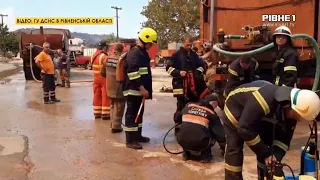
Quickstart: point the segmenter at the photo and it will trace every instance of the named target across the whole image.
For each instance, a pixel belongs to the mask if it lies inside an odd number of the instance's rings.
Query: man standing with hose
[[[42,79],[43,83],[44,103],[47,104],[52,104],[56,102],[60,102],[60,100],[56,98],[55,92],[55,88],[56,89],[54,76],[55,72],[53,60],[49,54],[50,49],[50,45],[48,42],[44,42],[46,43],[43,43],[43,51],[38,54],[35,59],[36,64],[41,68]]]
[[[200,98],[201,95],[207,88],[206,84],[203,77],[204,68],[202,59],[200,59],[197,53],[191,50],[193,39],[191,36],[185,36],[183,46],[176,52],[172,55],[166,67],[167,73],[173,77],[172,81],[173,91],[173,96],[177,98],[177,108],[173,118],[177,125],[181,123],[180,118],[181,120],[181,111],[185,106],[189,102],[197,102]],[[178,125],[175,129],[176,134],[179,130]]]
[[[138,35],[139,41],[136,47],[133,48],[127,53],[125,61],[126,63],[126,77],[124,83],[123,93],[126,98],[127,102],[127,107],[125,115],[125,122],[126,144],[127,148],[138,149],[142,149],[140,142],[148,142],[151,140],[147,137],[143,137],[141,133],[142,131],[142,125],[144,109],[144,99],[152,99],[152,77],[150,65],[150,58],[148,54],[147,50],[151,48],[153,44],[157,42],[157,35],[156,31],[150,28],[143,28]],[[139,109],[142,104],[143,106],[139,114]],[[136,122],[137,113],[139,117]]]
[[[94,97],[93,98],[93,108],[95,119],[97,119],[101,118],[104,120],[109,120],[110,118],[110,102],[109,98],[107,94],[106,83],[106,78],[102,77],[100,73],[103,66],[106,62],[107,58],[107,53],[108,47],[107,42],[103,40],[103,41],[99,42],[97,51],[95,52],[91,58],[90,64],[92,64],[94,77],[93,88]]]
[[[276,53],[275,62],[273,66],[273,71],[274,83],[275,85],[284,86],[288,86],[293,87],[296,85],[297,81],[297,64],[299,60],[297,53],[292,44],[291,37],[292,34],[290,29],[288,27],[284,26],[279,26],[275,31],[273,35],[273,38],[274,44],[276,48]]]
[[[302,120],[310,122],[315,120],[320,110],[320,100],[317,94],[313,91],[274,85],[266,81],[256,81],[242,85],[230,92],[226,99],[224,109],[225,115],[223,124],[226,135],[227,143],[225,155],[225,180],[242,180],[243,150],[244,141],[256,155],[259,167],[267,165],[271,165],[272,161],[281,161],[289,147],[297,121]],[[274,134],[272,128],[265,131],[260,130],[266,128],[263,122],[267,116],[276,119],[275,123],[279,124],[281,128],[276,128]],[[263,180],[264,173],[259,172],[259,180]]]
[[[115,45],[115,53],[114,55],[110,55],[107,60],[102,69],[101,75],[107,78],[107,88],[108,96],[110,99],[111,108],[110,106],[111,124],[111,132],[114,133],[119,133],[123,131],[122,127],[121,127],[123,115],[125,107],[125,99],[123,95],[122,85],[121,82],[117,81],[116,78],[116,68],[119,62],[120,57],[123,50],[123,45],[119,43]]]

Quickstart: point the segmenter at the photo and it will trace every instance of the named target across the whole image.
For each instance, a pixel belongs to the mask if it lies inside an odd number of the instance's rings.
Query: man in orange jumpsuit
[[[95,119],[101,118],[104,120],[110,120],[110,101],[107,95],[106,84],[106,78],[102,77],[100,73],[101,69],[106,62],[107,58],[107,54],[108,46],[106,41],[100,41],[98,45],[97,51],[95,52],[91,58],[91,62],[92,68],[94,74],[93,91],[94,95],[93,100],[93,108]]]

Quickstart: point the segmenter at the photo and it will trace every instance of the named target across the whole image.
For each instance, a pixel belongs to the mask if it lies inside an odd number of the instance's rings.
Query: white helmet
[[[291,91],[290,95],[291,99],[291,108],[295,111],[304,119],[308,121],[310,121],[315,120],[315,119],[318,115],[320,111],[320,100],[318,95],[314,92],[310,90],[306,90],[304,89],[302,90],[297,88],[293,88]]]
[[[284,26],[279,26],[281,27],[276,28],[275,33],[274,31],[273,36],[278,35],[286,35],[290,37],[291,37],[292,34],[290,29],[288,27]]]

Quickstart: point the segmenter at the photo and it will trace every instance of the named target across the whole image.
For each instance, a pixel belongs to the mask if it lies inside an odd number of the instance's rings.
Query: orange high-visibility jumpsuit
[[[108,96],[107,95],[106,82],[106,78],[102,77],[100,73],[100,71],[103,66],[103,64],[105,64],[107,59],[107,55],[102,52],[100,51],[102,50],[97,50],[91,58],[91,62],[94,75],[93,88],[94,97],[93,98],[93,109],[95,118],[101,118],[104,120],[109,120],[110,118],[110,100]]]

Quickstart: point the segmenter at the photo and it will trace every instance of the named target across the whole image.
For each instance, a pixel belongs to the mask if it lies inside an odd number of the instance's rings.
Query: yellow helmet
[[[157,33],[154,29],[150,28],[144,28],[139,32],[138,36],[141,41],[145,43],[156,43],[157,41]]]

